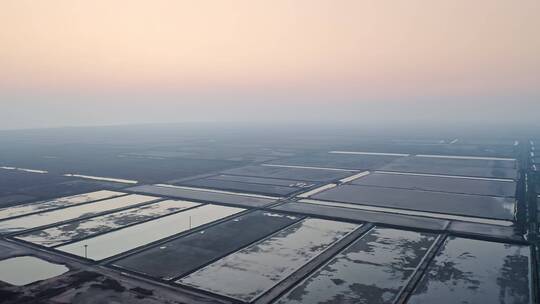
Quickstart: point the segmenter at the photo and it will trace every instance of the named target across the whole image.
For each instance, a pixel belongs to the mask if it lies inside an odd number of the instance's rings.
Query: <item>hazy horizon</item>
[[[500,0],[459,1],[304,1],[196,1],[54,1],[40,2],[21,0],[6,0],[0,6],[0,129],[14,129],[159,123],[208,122],[257,124],[289,124],[298,123],[360,126],[373,125],[383,128],[389,125],[463,125],[540,126],[540,34],[539,1],[527,0],[516,2]]]

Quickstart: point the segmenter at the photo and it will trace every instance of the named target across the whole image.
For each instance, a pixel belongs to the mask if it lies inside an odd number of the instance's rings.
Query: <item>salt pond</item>
[[[51,263],[35,257],[29,256],[20,256],[1,260],[0,263],[0,281],[2,281],[12,285],[21,286],[58,276],[70,270],[67,267],[63,265]]]
[[[158,197],[134,194],[126,196],[104,200],[98,202],[74,206],[62,209],[46,212],[29,215],[0,222],[0,233],[9,233],[16,232],[48,225],[68,220],[91,216],[104,212],[132,206],[159,199]]]
[[[241,300],[249,302],[260,296],[341,239],[362,225],[309,218],[279,232],[271,237],[228,256],[178,281],[180,283]]]
[[[103,191],[99,191],[88,193],[71,196],[44,201],[19,205],[0,209],[0,220],[22,215],[65,207],[89,202],[113,197],[123,195],[126,193],[104,190]]]
[[[102,233],[136,223],[182,210],[200,205],[201,204],[185,201],[168,200],[146,205],[95,217],[89,219],[73,222],[50,228],[31,232],[30,233],[17,236],[16,238],[44,246],[51,247],[90,236],[95,234]]]
[[[182,212],[174,214],[123,229],[100,235],[56,248],[61,251],[88,258],[94,260],[101,260],[156,241],[226,217],[246,210],[241,208],[228,207],[215,205],[205,205]],[[87,250],[85,253],[85,245]]]

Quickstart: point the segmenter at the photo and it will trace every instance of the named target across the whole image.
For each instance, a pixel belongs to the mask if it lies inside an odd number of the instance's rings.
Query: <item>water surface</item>
[[[126,196],[104,200],[98,202],[74,206],[58,210],[34,214],[8,220],[0,222],[0,233],[8,233],[15,232],[52,224],[68,220],[91,216],[104,212],[127,207],[159,199],[158,197],[134,194]]]
[[[531,290],[530,255],[530,250],[529,246],[499,243],[461,238],[449,237],[435,258],[429,266],[427,272],[416,287],[408,303],[436,303],[440,304],[461,303],[492,303],[521,304],[532,303]]]
[[[374,228],[331,260],[324,266],[283,296],[277,303],[283,304],[288,303],[355,303],[374,304],[383,303],[388,304],[393,303],[397,296],[420,262],[436,239],[436,234],[422,233],[386,228]]]
[[[0,281],[2,281],[12,285],[21,286],[58,276],[70,270],[67,267],[63,265],[51,263],[47,261],[31,256],[21,256],[2,260],[0,262]]]
[[[360,226],[355,224],[318,219],[306,219],[286,229],[281,231],[269,238],[230,255],[178,281],[180,283],[249,302],[260,296],[332,245]]]
[[[91,218],[62,225],[17,236],[16,238],[20,239],[40,245],[50,247],[56,246],[61,244],[90,236],[94,234],[102,233],[139,222],[175,212],[188,208],[200,205],[201,204],[185,201],[168,200],[146,205]]]
[[[121,253],[179,233],[226,217],[246,210],[241,208],[228,207],[215,205],[205,205],[200,207],[177,213],[112,232],[58,247],[55,249],[76,255],[94,260],[101,260]],[[87,251],[85,254],[85,247],[86,246]]]
[[[119,192],[103,190],[94,192],[59,198],[45,201],[25,204],[0,209],[0,219],[4,219],[22,215],[37,212],[55,209],[89,202],[102,199],[109,198],[126,194]]]

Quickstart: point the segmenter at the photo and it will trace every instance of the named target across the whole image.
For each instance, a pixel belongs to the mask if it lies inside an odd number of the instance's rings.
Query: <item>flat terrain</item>
[[[534,186],[540,183],[533,141],[508,136],[450,131],[400,131],[393,135],[356,130],[276,127],[273,132],[232,127],[162,126],[117,127],[38,130],[0,132],[0,269],[5,269],[0,284],[0,303],[344,303],[538,303],[538,195]],[[34,267],[38,280],[25,282],[24,267],[19,261],[31,261],[46,268]]]

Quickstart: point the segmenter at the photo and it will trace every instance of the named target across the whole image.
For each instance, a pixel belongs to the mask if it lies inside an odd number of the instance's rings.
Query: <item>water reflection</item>
[[[246,301],[250,301],[259,296],[298,269],[338,240],[360,226],[354,224],[317,219],[307,219],[286,229],[263,241],[238,252],[232,254],[180,280],[180,283],[192,286]]]
[[[449,237],[429,267],[427,273],[421,280],[408,303],[495,303],[516,304],[531,303],[530,288],[530,250],[529,246],[506,244],[453,237]]]
[[[131,195],[115,198],[87,204],[70,207],[58,210],[52,211],[29,215],[0,222],[0,233],[4,233],[20,231],[32,228],[48,225],[67,220],[91,216],[99,213],[127,207],[151,201],[158,199],[159,198],[150,196],[133,194]]]
[[[102,199],[109,198],[125,194],[126,193],[105,190],[65,197],[41,202],[30,203],[0,209],[0,219],[5,219],[26,214],[42,211],[50,210],[89,202]]]
[[[277,303],[392,303],[435,239],[436,235],[385,228],[374,228],[334,258],[326,265],[281,298]]]
[[[34,282],[51,278],[62,274],[70,270],[66,266],[52,263],[46,261],[32,256],[21,256],[19,257],[10,258],[0,261],[0,280],[12,285],[20,286],[29,284]]]
[[[105,232],[141,221],[146,220],[181,210],[199,205],[198,203],[183,201],[169,200],[129,209],[84,220],[73,222],[66,224],[17,236],[17,238],[30,242],[49,247],[56,246],[60,244],[90,236],[99,233]]]
[[[300,218],[287,215],[267,212],[258,210],[208,228],[198,233],[194,233],[184,237],[176,239],[131,256],[116,262],[115,265],[149,275],[168,280],[185,275],[208,264],[232,252],[239,250],[300,220]]]
[[[213,205],[205,205],[200,207],[177,213],[108,233],[100,235],[66,245],[58,247],[56,249],[83,257],[87,256],[89,259],[98,260],[104,259],[118,254],[179,233],[228,216],[244,211],[246,209]],[[87,250],[85,253],[85,245],[87,245]]]

